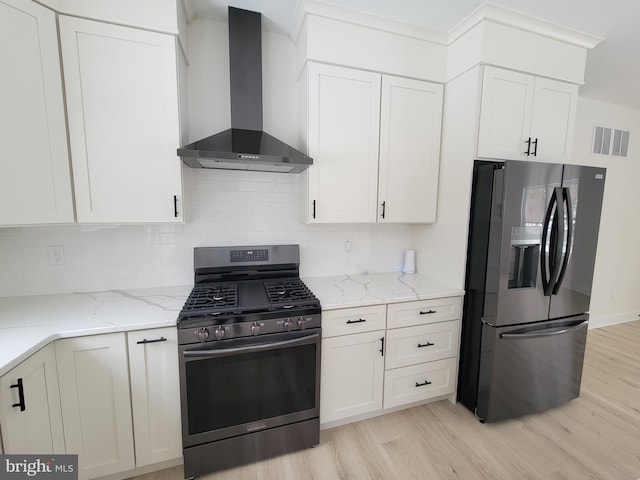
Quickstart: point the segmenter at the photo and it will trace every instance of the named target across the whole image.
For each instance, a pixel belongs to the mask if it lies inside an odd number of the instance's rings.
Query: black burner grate
[[[301,280],[297,279],[287,279],[268,281],[264,281],[265,290],[269,301],[274,308],[286,308],[289,306],[312,305],[318,303],[317,298]]]
[[[218,284],[196,285],[191,292],[181,312],[187,314],[191,312],[203,312],[201,311],[213,312],[217,311],[224,312],[234,311],[237,307],[238,303],[238,287],[236,283],[230,284]]]

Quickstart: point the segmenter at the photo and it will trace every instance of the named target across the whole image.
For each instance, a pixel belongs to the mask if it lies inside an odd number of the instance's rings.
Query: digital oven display
[[[230,262],[263,262],[269,260],[268,249],[255,249],[251,250],[230,250]]]

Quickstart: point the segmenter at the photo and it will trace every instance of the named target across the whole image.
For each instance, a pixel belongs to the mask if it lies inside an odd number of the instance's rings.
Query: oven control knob
[[[253,322],[253,323],[250,328],[250,331],[252,335],[257,335],[260,331],[260,324],[257,322]]]
[[[224,327],[220,326],[219,326],[215,329],[214,333],[216,340],[221,340],[224,336],[225,335],[225,331]]]
[[[288,318],[283,321],[283,328],[288,331],[290,331],[293,325],[293,321],[289,318]]]
[[[200,342],[204,342],[208,339],[209,335],[209,331],[205,326],[194,332]]]
[[[299,317],[297,321],[297,325],[300,329],[304,329],[308,320],[303,317]]]

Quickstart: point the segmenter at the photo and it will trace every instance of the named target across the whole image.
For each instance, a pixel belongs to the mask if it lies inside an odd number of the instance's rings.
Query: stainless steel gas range
[[[299,246],[293,245],[244,247],[195,247],[194,252],[195,285],[178,318],[182,427],[185,479],[191,477],[255,461],[319,444],[319,428],[321,313],[320,302],[299,278]]]

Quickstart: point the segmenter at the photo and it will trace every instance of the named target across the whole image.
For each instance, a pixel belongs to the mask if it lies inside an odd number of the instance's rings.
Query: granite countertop
[[[183,286],[97,292],[11,297],[0,297],[0,376],[55,339],[79,336],[175,326],[178,314],[192,288],[191,284]],[[462,290],[442,283],[434,279],[417,274],[389,273],[302,278],[319,300],[324,310],[464,295]]]
[[[10,297],[0,298],[0,376],[55,339],[96,334],[130,331],[143,329],[175,326],[177,317],[192,287],[193,286],[168,287],[83,293]]]
[[[319,299],[323,310],[328,310],[369,305],[384,304],[464,295],[464,289],[454,287],[420,274],[405,274],[400,272],[333,276],[331,277],[306,277],[302,280]]]

